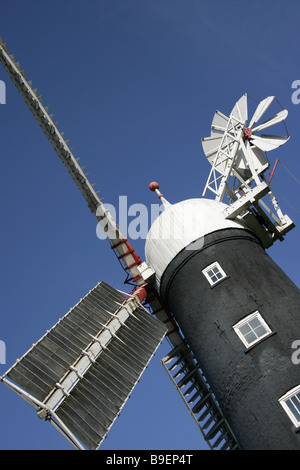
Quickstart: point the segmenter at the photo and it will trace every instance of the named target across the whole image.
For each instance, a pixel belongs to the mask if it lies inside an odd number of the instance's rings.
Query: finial
[[[159,190],[159,184],[156,182],[151,182],[149,185],[149,189],[154,192],[156,192],[158,196],[161,200],[165,206],[170,204],[169,203],[165,198],[164,198],[162,193]]]
[[[149,189],[154,192],[156,192],[159,198],[161,198],[163,195],[160,193],[159,188],[159,184],[156,182],[151,182],[149,186]]]

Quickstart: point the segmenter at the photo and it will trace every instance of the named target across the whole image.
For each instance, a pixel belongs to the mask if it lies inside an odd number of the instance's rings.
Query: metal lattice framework
[[[211,128],[211,136],[206,138],[202,139],[203,150],[208,160],[212,166],[203,193],[203,197],[208,190],[213,193],[217,201],[222,202],[227,195],[229,202],[224,214],[226,218],[233,219],[240,215],[246,223],[259,237],[265,247],[269,247],[278,239],[282,240],[284,235],[293,228],[294,224],[288,216],[283,214],[271,189],[270,184],[264,174],[270,165],[264,153],[266,151],[274,150],[288,141],[290,136],[256,135],[259,131],[284,121],[287,116],[287,111],[283,110],[270,119],[259,125],[256,124],[274,100],[274,96],[268,97],[259,104],[247,128],[248,115],[247,96],[245,93],[236,104],[228,117],[219,111],[216,111]],[[262,198],[267,194],[269,198],[269,206]]]

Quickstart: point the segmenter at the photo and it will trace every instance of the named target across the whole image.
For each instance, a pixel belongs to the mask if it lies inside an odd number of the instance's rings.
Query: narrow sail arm
[[[78,162],[64,137],[64,133],[59,131],[53,120],[53,115],[49,115],[48,110],[48,106],[44,107],[42,103],[42,96],[38,96],[37,90],[32,88],[32,81],[26,81],[25,70],[22,71],[20,65],[15,59],[13,55],[9,53],[7,46],[0,37],[0,61],[41,128],[86,201],[89,208],[96,218],[101,227],[106,233],[119,258],[122,262],[130,274],[132,278],[138,285],[144,283],[137,268],[141,261],[132,248],[127,240],[123,236],[113,218],[107,210]]]

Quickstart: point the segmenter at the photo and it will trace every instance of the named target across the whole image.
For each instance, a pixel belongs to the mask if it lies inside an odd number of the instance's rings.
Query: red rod
[[[271,181],[273,177],[276,167],[278,163],[279,159],[277,158],[275,163],[274,166],[273,170],[272,170],[268,184],[270,184]]]

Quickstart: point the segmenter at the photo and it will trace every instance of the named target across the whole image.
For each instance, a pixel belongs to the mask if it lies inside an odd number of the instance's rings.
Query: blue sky
[[[209,135],[212,117],[217,108],[228,115],[235,103],[245,92],[259,101],[273,94],[289,112],[287,127],[292,139],[283,147],[269,155],[271,163],[278,157],[296,178],[300,179],[299,148],[299,129],[300,107],[292,102],[292,82],[299,79],[299,33],[300,5],[298,0],[223,1],[219,0],[71,0],[44,2],[33,0],[1,0],[0,34],[37,88],[74,149],[104,201],[117,206],[119,195],[127,195],[128,204],[141,203],[149,207],[158,200],[148,189],[149,181],[159,181],[161,190],[170,202],[201,196],[210,168],[202,151],[201,138]],[[0,77],[6,84],[6,105],[0,105],[1,139],[1,283],[1,308],[0,339],[6,342],[6,365],[0,364],[0,375],[101,279],[123,290],[124,275],[106,242],[97,238],[95,221],[76,187],[1,66]],[[160,348],[103,444],[102,449],[201,449],[206,447],[196,426],[159,362],[170,348],[165,342]],[[0,389],[0,449],[69,449],[69,444],[49,424],[39,421],[33,409],[19,397],[2,385]],[[279,164],[273,180],[281,207],[296,222],[296,228],[288,234],[284,243],[277,242],[268,252],[298,286],[299,264],[298,253],[299,183]],[[132,242],[140,255],[144,259],[144,239]],[[274,114],[281,109],[274,104]]]

